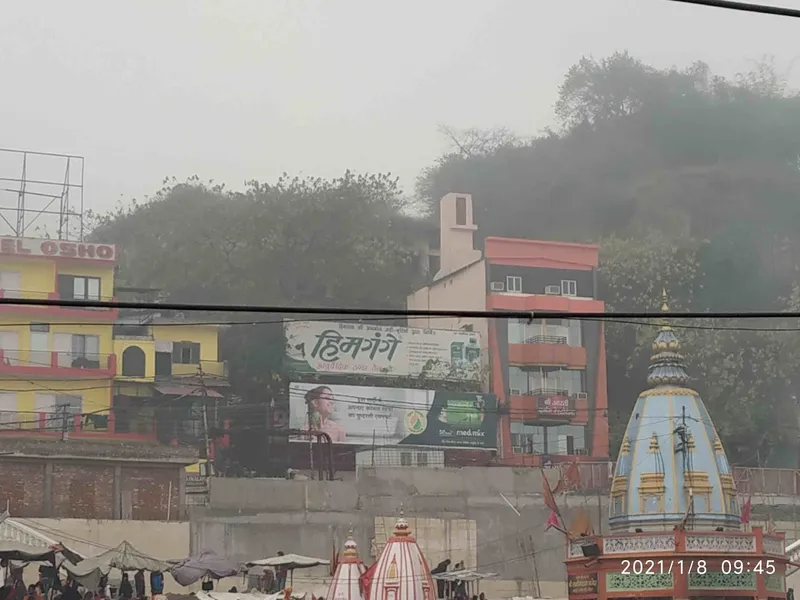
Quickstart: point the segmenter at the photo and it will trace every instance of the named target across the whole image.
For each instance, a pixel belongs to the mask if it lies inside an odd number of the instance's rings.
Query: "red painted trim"
[[[116,376],[117,367],[115,354],[107,355],[105,368],[92,369],[86,368],[60,367],[58,363],[58,352],[50,352],[51,366],[12,365],[4,363],[4,350],[0,348],[0,374],[16,375],[29,377],[33,379],[38,378],[57,379],[112,378]]]
[[[104,440],[135,441],[145,441],[150,442],[158,440],[155,432],[146,434],[132,433],[115,433],[108,431],[69,431],[69,438]],[[22,430],[0,430],[0,437],[18,437],[41,438],[53,438],[60,437],[61,433],[57,431],[43,431],[34,428]]]
[[[491,264],[497,264],[549,268],[559,268],[577,270],[590,270],[598,267],[599,261],[599,246],[595,245],[510,238],[486,237],[484,247],[484,255]]]
[[[587,365],[587,355],[585,347],[571,346],[564,344],[509,344],[508,354],[510,365],[527,365],[560,366],[579,369],[585,369]]]
[[[524,295],[502,294],[490,294],[487,298],[487,308],[491,310],[539,311],[590,312],[605,312],[604,301],[592,299],[582,299],[562,296],[546,295]]]

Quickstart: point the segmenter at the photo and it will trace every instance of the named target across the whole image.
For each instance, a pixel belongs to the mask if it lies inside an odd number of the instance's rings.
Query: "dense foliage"
[[[684,70],[656,70],[623,53],[599,61],[585,57],[567,73],[555,108],[563,128],[531,140],[521,140],[504,131],[452,134],[455,148],[420,176],[417,190],[433,214],[442,193],[453,190],[473,193],[480,234],[601,242],[601,296],[612,310],[658,309],[662,287],[668,289],[676,309],[707,311],[785,310],[791,304],[800,260],[797,232],[800,220],[800,97],[790,93],[769,63],[731,81],[715,75],[701,62]],[[680,333],[694,374],[734,462],[753,465],[795,466],[797,458],[797,352],[800,342],[799,334],[736,330],[743,327],[774,327],[778,324],[739,320],[705,322],[706,329],[682,329]],[[618,443],[632,404],[643,384],[653,328],[617,325],[607,327],[612,438]]]
[[[732,80],[716,76],[702,62],[685,69],[658,70],[622,53],[600,60],[584,58],[567,73],[555,108],[562,129],[524,140],[507,131],[445,131],[454,148],[421,174],[416,188],[419,201],[433,217],[441,195],[454,190],[473,194],[479,234],[598,242],[602,243],[601,294],[611,310],[658,309],[662,287],[668,290],[675,310],[726,311],[781,310],[798,305],[797,283],[800,260],[800,98],[789,91],[769,63]],[[349,173],[335,181],[282,179],[273,185],[251,182],[243,192],[231,192],[193,180],[183,184],[171,180],[156,197],[101,219],[94,234],[97,239],[114,241],[124,247],[121,275],[127,284],[163,287],[173,300],[300,305],[403,306],[407,292],[418,284],[418,248],[429,227],[410,217],[394,181],[382,175],[359,176]],[[690,365],[734,462],[753,465],[796,466],[798,381],[795,366],[800,355],[800,334],[791,332],[746,330],[755,327],[795,327],[796,322],[707,321],[679,331]],[[613,437],[617,440],[644,379],[653,327],[632,325],[608,326],[609,389]],[[265,354],[265,336],[257,327],[227,333],[229,357],[240,388],[263,395],[277,357]]]

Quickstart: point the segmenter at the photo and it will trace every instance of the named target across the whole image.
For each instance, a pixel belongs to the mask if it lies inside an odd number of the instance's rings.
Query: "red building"
[[[603,325],[597,322],[545,318],[548,311],[602,312],[605,304],[597,298],[598,245],[492,237],[485,238],[482,249],[475,248],[472,198],[466,194],[447,194],[441,201],[440,248],[432,253],[433,276],[430,283],[407,298],[409,309],[443,309],[532,311],[544,315],[529,323],[512,320],[426,319],[424,325],[439,328],[471,328],[480,333],[486,357],[486,391],[497,395],[500,408],[497,461],[510,465],[535,465],[566,460],[607,458],[609,453],[605,345]]]

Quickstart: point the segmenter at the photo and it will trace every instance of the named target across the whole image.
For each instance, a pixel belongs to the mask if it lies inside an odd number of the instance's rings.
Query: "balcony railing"
[[[67,433],[76,437],[93,438],[113,437],[123,439],[138,439],[155,441],[157,437],[156,421],[152,417],[148,419],[139,418],[134,415],[124,432],[116,431],[114,412],[77,414],[77,409],[72,407],[58,409],[56,406],[49,406],[47,410],[35,411],[0,411],[0,436],[20,436],[57,437]]]
[[[524,343],[527,344],[552,344],[565,345],[569,342],[567,336],[541,335],[535,335],[530,337],[525,338]]]
[[[523,396],[524,395],[531,396],[561,396],[570,397],[570,392],[565,389],[547,388],[538,388],[524,392]]]
[[[82,371],[88,371],[93,373],[102,372],[114,373],[116,369],[116,354],[95,354],[52,351],[37,351],[14,349],[0,349],[0,372],[26,372],[56,370],[64,374],[78,374]]]
[[[200,361],[200,363],[191,364],[177,363],[172,362],[172,376],[184,377],[187,376],[198,376],[202,374],[203,376],[220,377],[224,378],[228,376],[228,365],[227,361]],[[157,376],[159,379],[161,376]]]
[[[0,298],[7,299],[22,299],[35,300],[39,299],[54,300],[62,299],[58,292],[49,292],[26,290],[16,290],[0,288]],[[88,307],[37,307],[40,308],[56,308],[70,310],[89,310],[106,311],[115,309]],[[88,301],[115,302],[117,297],[110,296],[101,296],[87,299]],[[82,299],[76,298],[69,299],[79,301]]]

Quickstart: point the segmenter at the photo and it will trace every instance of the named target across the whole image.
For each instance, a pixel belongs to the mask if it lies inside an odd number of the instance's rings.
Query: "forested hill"
[[[658,70],[623,53],[601,60],[583,59],[566,74],[555,109],[561,128],[529,140],[508,131],[448,131],[454,147],[419,176],[416,199],[434,218],[439,197],[450,191],[473,193],[480,234],[602,243],[602,296],[611,310],[658,309],[662,287],[668,289],[674,310],[731,311],[782,309],[800,304],[796,290],[800,260],[800,98],[787,90],[774,68],[763,64],[752,72],[729,80],[713,74],[702,62],[685,69]],[[336,180],[283,178],[272,185],[253,181],[241,193],[217,186],[169,181],[155,197],[100,219],[93,236],[124,246],[121,276],[126,284],[163,287],[174,300],[302,305],[403,306],[408,292],[418,285],[418,248],[430,231],[389,176],[348,174]],[[734,462],[748,465],[796,466],[799,333],[742,330],[755,327],[799,327],[797,322],[707,321],[679,331],[694,376]],[[619,436],[644,379],[653,327],[608,326],[609,390],[614,435]],[[254,393],[271,380],[272,358],[263,360],[264,337],[233,329],[227,342],[238,383]]]

